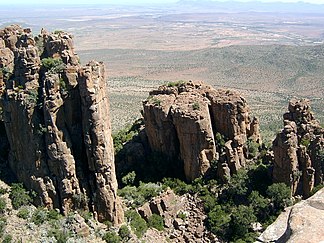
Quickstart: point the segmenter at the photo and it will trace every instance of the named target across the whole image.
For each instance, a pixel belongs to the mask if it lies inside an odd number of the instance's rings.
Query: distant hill
[[[289,12],[310,13],[314,13],[324,15],[324,4],[314,4],[302,2],[292,3],[275,2],[271,3],[264,3],[255,1],[247,2],[232,1],[228,2],[222,2],[207,0],[197,1],[199,0],[182,0],[176,3],[180,6],[194,7],[193,8],[209,10],[209,11],[217,9],[217,11],[235,12],[240,11],[240,12],[245,11],[270,12]]]

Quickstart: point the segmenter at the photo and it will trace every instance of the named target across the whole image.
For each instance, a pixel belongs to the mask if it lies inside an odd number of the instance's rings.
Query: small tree
[[[207,222],[208,226],[213,233],[222,237],[225,237],[228,231],[229,224],[231,220],[230,215],[224,211],[220,205],[216,205],[213,209],[213,210],[208,213],[208,215]]]
[[[276,210],[280,210],[287,206],[291,204],[291,200],[290,202],[291,196],[291,191],[289,187],[286,184],[282,183],[274,183],[274,184],[268,187],[267,192],[268,197],[270,198],[273,203]]]
[[[11,190],[9,196],[11,200],[13,208],[17,210],[20,207],[24,205],[28,205],[32,201],[30,195],[29,197],[29,192],[26,191],[23,186],[22,183],[13,183],[11,186]]]
[[[150,228],[154,228],[160,231],[162,231],[164,228],[164,222],[163,218],[159,215],[155,214],[152,214],[148,219],[148,225]]]

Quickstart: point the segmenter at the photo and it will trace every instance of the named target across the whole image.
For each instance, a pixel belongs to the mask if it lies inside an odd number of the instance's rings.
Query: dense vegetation
[[[261,227],[264,229],[273,221],[284,208],[292,203],[290,190],[284,183],[272,184],[271,177],[271,163],[266,155],[269,149],[264,145],[260,147],[254,141],[247,141],[247,148],[251,161],[246,168],[241,169],[226,182],[219,181],[214,176],[217,169],[217,160],[212,164],[214,173],[210,173],[208,177],[196,179],[193,183],[188,184],[181,177],[173,176],[160,175],[168,165],[163,156],[159,157],[158,155],[152,160],[143,164],[157,163],[155,167],[136,164],[130,169],[140,168],[127,172],[127,167],[123,172],[123,176],[119,179],[121,183],[122,187],[119,191],[119,195],[123,197],[130,208],[136,208],[142,205],[147,201],[169,187],[176,193],[181,195],[187,193],[198,195],[203,202],[205,211],[207,218],[204,223],[211,232],[226,241],[231,242],[254,242],[255,238]],[[117,167],[119,166],[120,160],[124,160],[125,147],[134,142],[138,142],[139,126],[123,130],[116,135],[114,140],[116,149]],[[136,225],[142,225],[139,229],[135,228],[134,223],[132,227],[139,237],[146,228],[143,223],[145,223],[135,211],[130,211],[126,213],[129,222],[136,222]],[[163,220],[154,215],[147,223],[151,227],[163,230]],[[220,134],[216,134],[215,136],[220,152],[225,143],[224,137]],[[150,174],[149,178],[145,175]],[[140,163],[144,163],[141,159]]]

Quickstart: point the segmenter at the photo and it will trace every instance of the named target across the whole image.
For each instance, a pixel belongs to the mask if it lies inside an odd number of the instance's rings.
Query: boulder
[[[258,242],[276,242],[281,243],[285,242],[290,243],[301,243],[322,242],[324,239],[324,230],[323,232],[324,217],[322,217],[324,209],[324,187],[314,195],[306,200],[304,200],[287,209],[283,213],[279,215],[278,219],[263,232],[259,238],[258,236]]]

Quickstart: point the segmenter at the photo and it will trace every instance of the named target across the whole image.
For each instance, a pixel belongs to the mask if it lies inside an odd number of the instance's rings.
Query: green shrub
[[[66,229],[51,228],[48,232],[48,236],[50,237],[54,237],[55,238],[57,243],[66,243],[69,238],[70,238],[72,234],[71,231],[70,231]]]
[[[1,196],[0,201],[0,214],[1,214],[5,213],[7,205],[6,206],[6,202],[5,198],[2,198]]]
[[[252,139],[248,139],[247,142],[248,153],[250,158],[255,158],[257,156],[259,149],[259,144],[253,140]]]
[[[192,106],[193,110],[199,110],[200,108],[200,106],[198,102],[194,102]]]
[[[156,230],[162,231],[164,228],[164,222],[163,217],[160,217],[162,216],[156,214],[152,214],[148,219],[148,227],[158,229]]]
[[[163,191],[163,190],[162,186],[154,183],[144,183],[140,182],[140,184],[138,187],[132,186],[127,186],[123,188],[118,190],[118,195],[124,198],[128,201],[132,203],[132,207],[134,208],[142,205],[146,202],[152,198],[156,196],[161,192]]]
[[[10,234],[6,234],[3,238],[2,243],[11,243],[13,239],[13,238]]]
[[[216,205],[208,214],[207,221],[207,225],[211,232],[221,237],[225,238],[228,232],[229,228],[229,224],[231,220],[231,218],[229,214],[223,210],[221,206],[220,205]]]
[[[63,62],[61,58],[53,58],[49,57],[47,58],[43,58],[41,61],[43,67],[48,71],[54,73],[58,73],[62,72],[65,68],[65,64]]]
[[[103,236],[103,240],[104,240],[108,243],[119,243],[121,241],[120,237],[115,233],[117,232],[110,231],[112,232],[108,232]]]
[[[179,81],[172,82],[168,82],[167,85],[167,87],[178,87],[186,83],[187,82],[183,80],[179,80]]]
[[[318,184],[320,185],[315,186],[312,190],[310,194],[311,196],[315,194],[317,192],[324,187],[324,185],[322,184]]]
[[[268,197],[269,197],[274,204],[275,208],[279,210],[283,209],[285,207],[290,205],[291,203],[291,191],[289,187],[286,184],[282,183],[275,183],[268,187],[267,192]]]
[[[130,233],[131,233],[129,229],[126,225],[122,225],[119,230],[118,233],[121,238],[125,241],[129,239],[130,237]]]
[[[47,212],[47,216],[49,220],[57,220],[61,218],[62,216],[57,210],[53,209],[52,209]]]
[[[130,210],[125,212],[125,216],[130,223],[130,225],[132,229],[138,238],[141,238],[144,234],[146,231],[148,227],[146,222],[137,212],[133,210]]]
[[[187,216],[185,213],[181,212],[179,212],[177,216],[179,218],[183,220],[184,220],[188,217]]]
[[[177,178],[164,178],[162,181],[164,188],[170,187],[175,193],[179,195],[183,195],[183,194],[192,192],[193,188],[192,185],[188,184],[187,184],[183,181]]]
[[[153,99],[152,97],[152,103],[157,106],[160,106],[161,104],[161,100],[158,99],[154,97]]]
[[[48,216],[47,218],[48,214],[46,210],[42,208],[38,208],[33,214],[31,219],[33,223],[37,224],[35,225],[40,225],[44,223],[46,220],[47,222]]]
[[[136,176],[136,175],[135,171],[131,171],[133,172],[130,172],[126,175],[123,177],[122,178],[122,183],[125,185],[134,185],[135,180]]]
[[[129,126],[119,131],[115,134],[113,134],[113,141],[115,150],[115,154],[118,155],[118,154],[123,148],[124,144],[125,144],[130,141],[138,134],[139,130],[139,129],[143,123],[143,120],[141,119],[136,120],[133,125]]]
[[[30,212],[28,208],[26,207],[21,207],[18,212],[17,215],[18,217],[24,219],[28,219],[30,216]]]
[[[13,208],[17,210],[19,208],[22,206],[30,204],[32,200],[29,194],[30,193],[26,191],[23,186],[22,183],[13,183],[11,186],[11,190],[9,196],[11,200]]]
[[[244,238],[251,228],[252,223],[257,221],[257,219],[255,215],[252,207],[241,205],[239,205],[232,213],[230,227],[232,232],[231,237],[231,238],[236,240],[237,239]]]
[[[3,195],[9,192],[9,190],[5,188],[0,188],[0,195]]]
[[[0,217],[0,237],[2,237],[3,236],[6,225],[7,224],[6,219],[5,217]]]

